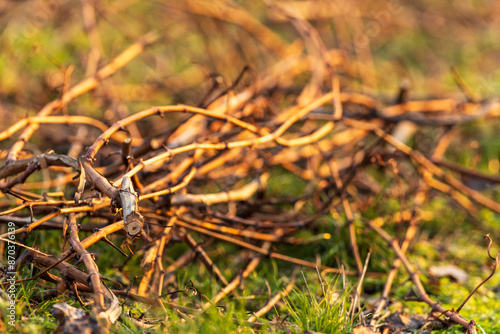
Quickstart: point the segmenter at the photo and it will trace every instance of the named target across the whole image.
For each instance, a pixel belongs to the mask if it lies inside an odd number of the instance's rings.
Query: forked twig
[[[489,242],[487,249],[488,256],[493,260],[495,261],[492,267],[492,272],[480,283],[475,287],[465,299],[456,310],[455,312],[458,314],[475,292],[494,275],[496,271],[498,265],[500,253],[500,250],[495,257],[492,257],[490,253],[490,248],[493,242],[489,234],[488,234],[484,236]]]

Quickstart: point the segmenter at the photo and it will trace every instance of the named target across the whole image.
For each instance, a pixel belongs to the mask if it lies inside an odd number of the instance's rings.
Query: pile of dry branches
[[[408,102],[407,88],[403,87],[394,101],[379,101],[365,94],[341,91],[338,73],[352,70],[338,50],[328,50],[306,21],[296,20],[297,29],[307,37],[309,55],[268,39],[274,36],[257,23],[246,20],[246,27],[283,58],[266,72],[254,76],[251,84],[242,89],[234,89],[247,70],[223,91],[210,90],[196,107],[184,105],[155,106],[123,118],[109,126],[96,118],[66,114],[66,106],[78,97],[92,90],[138,55],[157,37],[151,33],[131,46],[92,76],[65,90],[59,98],[48,104],[35,116],[23,118],[0,133],[0,140],[10,144],[1,154],[6,163],[0,170],[0,187],[4,193],[1,205],[2,241],[16,243],[18,251],[13,269],[33,263],[39,271],[32,279],[42,279],[57,285],[57,291],[48,291],[42,298],[53,297],[70,290],[75,297],[92,293],[94,315],[103,324],[115,322],[121,313],[120,297],[163,307],[184,308],[161,298],[173,285],[175,270],[197,257],[220,284],[220,293],[192,312],[210,308],[233,291],[258,265],[261,258],[266,257],[328,272],[364,277],[366,270],[358,250],[354,220],[362,220],[361,212],[374,203],[381,188],[368,174],[366,168],[377,165],[398,179],[402,210],[396,213],[405,231],[400,241],[383,229],[395,220],[395,215],[362,222],[388,243],[396,255],[381,298],[373,310],[372,325],[376,325],[390,295],[392,283],[402,264],[413,282],[418,298],[451,321],[473,330],[474,323],[459,316],[462,305],[455,310],[446,310],[426,293],[417,271],[405,255],[419,228],[419,209],[433,188],[448,195],[473,215],[479,205],[500,213],[500,204],[463,183],[457,175],[494,182],[499,180],[442,160],[453,135],[455,125],[500,115],[500,104],[494,101],[476,101],[471,95],[461,101],[449,99]],[[272,251],[273,243],[299,244],[305,242],[293,236],[296,231],[313,226],[320,217],[338,211],[344,212],[356,267],[351,271],[311,262]],[[141,266],[144,273],[139,282],[128,289],[111,289],[105,284],[89,248],[100,240],[109,243],[120,253],[143,252]],[[236,245],[257,255],[231,280],[223,275],[193,233]],[[277,196],[266,191],[272,168],[283,168],[307,181],[307,185],[299,197]],[[77,130],[66,152],[55,153],[50,141],[37,143],[38,153],[27,145],[40,128],[59,128],[62,124]],[[57,229],[70,247],[60,254],[49,254],[39,250],[43,245],[25,245],[26,238],[42,229]],[[415,125],[435,126],[440,131],[432,150],[421,152],[405,144],[407,136],[400,134],[416,130]],[[280,103],[293,88],[294,79],[305,73],[310,73],[310,80],[290,106],[282,110]],[[166,268],[164,254],[170,242],[185,242],[191,249]],[[102,133],[88,149],[82,145],[90,128],[98,128]],[[285,293],[280,293],[248,320],[254,321],[270,309]],[[153,123],[164,131],[141,136],[139,129]],[[116,234],[127,236],[124,245],[114,245],[108,238]],[[314,207],[315,213],[307,216],[302,209],[306,205]],[[14,231],[6,231],[7,221],[18,225]],[[79,231],[94,231],[81,241]],[[293,210],[284,213],[283,204],[293,205]],[[36,182],[29,176],[41,174],[43,180]],[[9,278],[9,270],[6,265],[4,277]],[[80,261],[86,268],[76,267]],[[329,86],[327,94],[320,93]],[[60,275],[49,273],[56,269]]]

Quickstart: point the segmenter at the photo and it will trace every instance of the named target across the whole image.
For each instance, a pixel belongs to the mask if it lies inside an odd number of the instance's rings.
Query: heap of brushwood
[[[394,250],[393,270],[378,275],[388,277],[382,296],[371,312],[373,326],[384,310],[398,269],[402,265],[413,282],[418,299],[449,320],[472,330],[474,322],[460,316],[460,305],[454,311],[445,309],[425,292],[418,272],[405,255],[419,228],[419,209],[433,188],[446,194],[469,212],[474,213],[479,205],[500,213],[500,204],[463,183],[458,175],[494,182],[499,180],[442,160],[452,137],[454,125],[500,115],[500,104],[494,101],[477,101],[473,98],[409,101],[405,86],[393,101],[379,101],[365,94],[341,91],[335,66],[342,66],[343,58],[335,50],[322,53],[331,92],[322,93],[314,77],[291,106],[283,109],[278,106],[296,76],[308,70],[310,56],[296,54],[283,60],[242,90],[227,89],[197,106],[179,105],[154,106],[131,114],[110,125],[92,117],[68,114],[64,108],[77,97],[96,88],[102,80],[116,72],[154,40],[155,36],[147,35],[89,78],[71,87],[32,117],[26,117],[2,130],[0,139],[6,148],[2,153],[3,166],[0,170],[2,241],[15,243],[17,248],[16,269],[32,263],[37,269],[29,279],[39,279],[56,285],[57,289],[39,297],[47,299],[67,292],[78,298],[91,299],[94,316],[102,326],[116,321],[121,312],[121,299],[138,301],[157,306],[178,308],[186,312],[203,310],[214,305],[234,290],[257,266],[263,256],[320,271],[363,277],[367,272],[358,250],[353,220],[363,220],[361,212],[376,200],[381,187],[370,179],[366,170],[375,164],[398,178],[401,200],[408,204],[397,215],[406,230],[401,241],[388,234],[383,227],[395,220],[392,216],[363,221],[365,228],[374,230]],[[274,243],[300,244],[304,241],[293,235],[296,231],[306,229],[332,210],[345,213],[355,268],[331,267],[272,251]],[[161,297],[172,288],[176,270],[197,258],[220,284],[220,293],[195,309],[187,309]],[[126,289],[109,289],[89,248],[98,241],[110,243],[109,251],[128,255],[141,251],[143,277]],[[214,263],[198,240],[200,235],[212,240],[234,244],[255,254],[251,261],[231,270],[237,274],[230,281]],[[275,196],[266,190],[272,169],[278,166],[308,182],[299,197]],[[408,146],[402,133],[418,130],[418,125],[433,126],[439,130],[433,147],[423,152]],[[45,252],[39,243],[26,245],[27,237],[43,229],[59,229],[64,251],[59,254]],[[74,129],[72,137],[65,140],[65,153],[48,139],[38,141],[36,150],[27,145],[40,129],[62,126]],[[166,268],[164,254],[171,242],[185,242],[191,249]],[[153,123],[162,125],[162,131],[141,137],[129,129]],[[255,321],[291,289],[293,283],[248,320]],[[87,137],[80,129],[95,129],[102,131],[89,147],[82,144]],[[109,239],[115,235],[125,236],[123,245],[115,245]],[[307,203],[316,213],[307,215],[302,209]],[[6,222],[14,222],[15,231],[7,231]],[[80,231],[90,235],[80,240]],[[283,207],[295,208],[285,212]],[[403,164],[412,168],[398,168]]]

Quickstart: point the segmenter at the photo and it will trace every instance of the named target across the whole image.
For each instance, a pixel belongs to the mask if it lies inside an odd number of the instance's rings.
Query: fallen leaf
[[[464,270],[454,265],[445,265],[441,266],[430,266],[429,268],[429,272],[431,275],[439,278],[444,277],[450,277],[454,279],[456,281],[460,283],[466,282],[468,280],[469,276]]]
[[[353,334],[376,334],[371,329],[363,326],[361,326],[353,329]]]
[[[76,308],[64,303],[56,303],[53,307],[52,315],[53,315],[55,319],[59,321],[59,325],[54,333],[73,334],[97,334],[101,333],[97,321],[91,317],[89,313],[82,309]]]

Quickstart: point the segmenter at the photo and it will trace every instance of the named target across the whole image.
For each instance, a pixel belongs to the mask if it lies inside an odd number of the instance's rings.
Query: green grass
[[[298,327],[299,332],[315,331],[325,333],[350,333],[356,321],[356,317],[349,313],[352,302],[352,292],[350,287],[341,288],[338,279],[331,281],[314,282],[313,285],[305,281],[306,287],[294,288],[291,296],[287,297],[285,301],[286,307],[291,323]],[[322,282],[325,286],[320,286]]]

